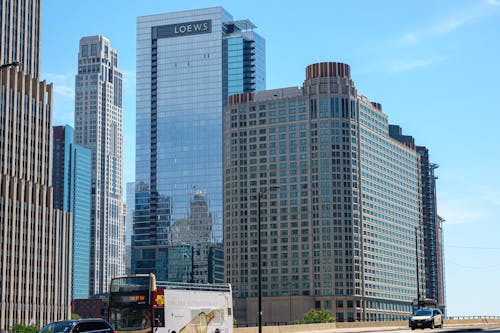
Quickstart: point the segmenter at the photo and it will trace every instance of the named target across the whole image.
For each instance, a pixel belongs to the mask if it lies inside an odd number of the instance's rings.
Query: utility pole
[[[420,296],[420,287],[419,264],[419,257],[418,238],[418,227],[415,227],[415,239],[416,259],[416,268],[417,288],[417,309],[419,309],[421,304]]]

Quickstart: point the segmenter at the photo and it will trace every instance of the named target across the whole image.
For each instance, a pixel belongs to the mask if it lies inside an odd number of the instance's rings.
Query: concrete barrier
[[[374,331],[395,330],[399,328],[408,328],[408,321],[389,321],[387,322],[344,322],[336,323],[314,324],[289,325],[275,326],[264,326],[262,332],[265,333],[287,333],[310,332],[330,332],[337,331],[366,332],[372,329]],[[460,326],[488,324],[500,324],[500,319],[479,319],[453,319],[445,320],[445,326]],[[235,328],[233,333],[254,333],[258,332],[258,327],[243,327],[241,328]]]

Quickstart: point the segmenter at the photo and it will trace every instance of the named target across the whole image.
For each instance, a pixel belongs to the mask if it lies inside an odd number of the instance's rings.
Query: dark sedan
[[[43,327],[38,333],[81,333],[85,332],[104,333],[113,333],[115,332],[111,325],[104,319],[96,318],[90,319],[84,319],[70,320],[55,322],[49,324]]]

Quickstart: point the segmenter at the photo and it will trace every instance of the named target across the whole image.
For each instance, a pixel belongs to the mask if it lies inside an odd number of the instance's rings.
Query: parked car
[[[113,328],[106,320],[99,318],[93,318],[89,319],[84,319],[70,320],[55,322],[49,324],[43,327],[38,333],[81,333],[85,332],[102,333],[115,333]]]
[[[414,315],[409,318],[409,327],[413,330],[417,328],[422,328],[420,329],[428,328],[432,329],[436,327],[443,328],[444,320],[443,315],[440,309],[434,308],[425,309],[417,310]]]

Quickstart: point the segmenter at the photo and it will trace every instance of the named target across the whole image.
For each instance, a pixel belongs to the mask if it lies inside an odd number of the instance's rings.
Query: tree
[[[28,325],[18,324],[14,324],[10,331],[12,333],[35,333],[40,329],[36,326]]]
[[[315,310],[313,309],[304,315],[304,319],[298,322],[300,324],[321,323],[330,323],[335,322],[335,320],[330,312],[323,310]]]
[[[79,314],[73,313],[71,315],[71,319],[81,319],[81,316]]]

